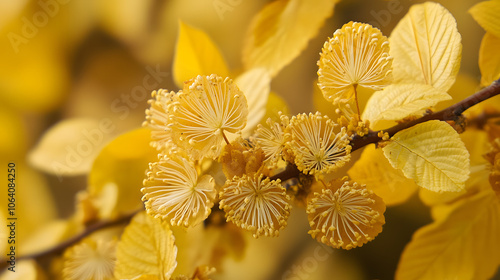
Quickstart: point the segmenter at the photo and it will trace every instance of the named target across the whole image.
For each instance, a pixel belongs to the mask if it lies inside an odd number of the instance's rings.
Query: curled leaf
[[[500,44],[500,37],[498,37],[487,31],[482,40],[479,52],[479,66],[481,74],[481,86],[488,86],[494,81],[500,78],[500,54],[498,51],[498,47]]]
[[[500,1],[496,0],[491,0],[489,1],[485,1],[478,3],[471,8],[469,12],[472,16],[479,24],[482,27],[489,33],[491,33],[497,37],[500,37],[500,19],[497,14],[500,14]]]
[[[257,125],[262,119],[266,113],[266,107],[269,96],[271,79],[265,68],[255,68],[244,73],[235,79],[235,82],[246,98],[248,106],[248,110],[247,123],[245,127],[242,131],[243,136],[247,137],[252,134],[253,131]]]
[[[179,21],[179,35],[177,40],[173,66],[173,74],[176,85],[180,88],[182,88],[184,82],[199,75],[204,75],[217,74],[224,77],[228,76],[228,69],[223,57],[218,48],[212,41],[208,35],[202,31]]]
[[[100,218],[112,218],[124,213],[128,213],[142,206],[141,199],[142,195],[140,191],[147,167],[149,163],[157,160],[157,151],[148,144],[151,140],[149,128],[140,128],[121,135],[104,147],[94,162],[88,181],[89,182],[88,191],[90,196],[97,201]]]
[[[264,67],[269,70],[272,77],[276,76],[280,70],[298,56],[306,46],[309,40],[315,36],[326,19],[332,14],[334,5],[338,0],[323,0],[317,1],[295,0],[279,0],[271,3],[264,7],[260,12],[253,20],[249,32],[248,40],[244,46],[243,57],[243,61],[246,69],[250,69],[256,67]]]

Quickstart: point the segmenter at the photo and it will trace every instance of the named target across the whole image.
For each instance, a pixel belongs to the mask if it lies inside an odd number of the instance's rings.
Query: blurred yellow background
[[[86,188],[87,180],[86,174],[97,152],[117,135],[141,126],[151,90],[162,88],[178,90],[173,80],[172,65],[180,21],[206,32],[220,49],[230,69],[237,74],[242,72],[242,50],[250,20],[269,1],[257,0],[124,0],[27,0],[9,1],[5,0],[0,2],[0,126],[3,132],[0,141],[0,155],[3,169],[12,160],[18,167],[18,205],[25,229],[19,237],[22,241],[28,233],[55,219],[70,217],[75,211],[76,192]],[[320,30],[304,52],[273,79],[270,89],[286,100],[292,114],[314,111],[313,86],[317,70],[316,64],[323,42],[345,23],[352,20],[370,23],[379,28],[387,36],[412,5],[423,1],[399,0],[343,0],[337,4],[333,15]],[[330,279],[392,279],[401,251],[415,229],[431,221],[427,210],[415,196],[408,204],[389,208],[386,214],[386,224],[382,233],[375,241],[359,249],[348,251],[337,250],[322,262],[315,259],[317,268],[312,272],[304,271],[305,279],[324,279],[324,273],[336,271],[338,276]],[[243,264],[234,264],[234,268],[249,266],[248,271],[262,271],[263,274],[250,279],[280,279],[295,266],[314,266],[308,258],[318,253],[319,244],[307,235],[308,226],[304,211],[296,208],[279,242],[268,238],[250,241],[252,246],[248,251],[250,262]],[[479,1],[470,0],[456,1],[437,1],[447,8],[457,20],[463,46],[460,76],[479,84],[478,50],[484,32],[466,11]],[[259,254],[266,255],[269,248],[276,250],[275,259],[259,259]],[[53,127],[52,137],[44,142],[44,132]],[[60,139],[57,146],[51,145],[50,139]],[[2,209],[5,194],[1,193]],[[50,161],[58,158],[59,165]]]

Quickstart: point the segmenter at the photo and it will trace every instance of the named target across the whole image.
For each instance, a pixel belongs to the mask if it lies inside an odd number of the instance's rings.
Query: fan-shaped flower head
[[[282,154],[286,143],[290,140],[284,132],[289,123],[289,118],[280,112],[280,122],[275,122],[270,118],[266,120],[267,128],[260,124],[257,126],[255,139],[256,143],[261,147],[265,154],[266,158],[266,163],[269,163],[271,166],[276,164],[282,157]]]
[[[321,193],[316,193],[308,200],[307,209],[309,222],[311,229],[309,233],[312,237],[325,244],[336,248],[351,249],[362,245],[370,241],[382,231],[382,226],[385,222],[384,214],[385,210],[385,205],[380,197],[376,196],[373,192],[354,182],[345,181],[340,188],[336,188],[330,185],[323,189]]]
[[[146,109],[146,120],[142,125],[151,129],[151,146],[159,150],[167,150],[172,142],[172,134],[171,130],[168,125],[169,123],[169,114],[168,107],[173,101],[176,95],[175,91],[170,92],[166,90],[160,89],[161,90],[151,92],[153,98],[148,101],[150,108]]]
[[[291,207],[289,203],[290,198],[286,193],[286,189],[282,187],[279,179],[271,181],[269,178],[263,179],[263,175],[255,173],[250,176],[244,175],[241,177],[234,176],[232,180],[228,180],[220,194],[220,208],[225,211],[227,221],[231,221],[238,226],[252,232],[255,238],[263,235],[268,236],[278,236],[280,230],[287,226],[287,221]]]
[[[208,217],[213,206],[216,194],[215,183],[212,177],[208,175],[204,175],[199,178],[196,170],[193,164],[177,154],[173,153],[169,155],[161,157],[159,162],[151,163],[147,175],[148,179],[144,180],[144,186],[141,190],[144,195],[142,199],[145,203],[147,213],[156,218],[169,219],[172,225],[194,226]]]
[[[174,139],[177,145],[185,149],[193,160],[197,160],[205,157],[215,158],[219,156],[222,149],[225,133],[240,133],[246,124],[248,110],[245,96],[229,78],[224,78],[212,74],[209,76],[199,76],[185,83],[183,91],[178,94],[173,106],[171,117],[172,121],[171,127],[174,133]]]
[[[116,240],[109,240],[99,239],[95,240],[91,237],[90,237],[67,249],[64,255],[64,266],[63,273],[64,279],[73,280],[111,280],[115,279],[113,275],[116,259]]]
[[[344,103],[348,103],[356,98],[355,93],[355,89],[357,85],[377,90],[381,89],[389,84],[392,79],[391,71],[392,59],[389,55],[389,43],[387,37],[383,36],[379,29],[375,28],[370,25],[356,22],[349,22],[340,29],[336,30],[333,37],[328,40],[324,44],[318,65],[318,84],[323,93],[324,97],[329,101],[335,104]]]
[[[350,153],[349,138],[346,132],[345,128],[341,128],[326,116],[322,116],[318,111],[314,114],[300,114],[295,116],[290,120],[290,124],[286,131],[291,134],[291,141],[287,143],[288,149],[293,153],[295,163],[298,169],[306,174],[314,175],[318,178],[341,167],[350,160]]]

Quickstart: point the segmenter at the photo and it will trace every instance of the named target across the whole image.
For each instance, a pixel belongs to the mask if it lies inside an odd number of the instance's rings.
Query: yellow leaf
[[[362,119],[367,120],[373,125],[382,120],[399,120],[414,114],[420,113],[425,109],[433,106],[440,101],[451,99],[451,98],[447,93],[436,89],[429,85],[423,84],[393,84],[380,91],[375,92],[369,100],[363,114]]]
[[[183,88],[184,82],[197,76],[198,75],[205,75],[216,74],[223,77],[227,77],[229,72],[223,57],[216,45],[212,41],[208,35],[202,31],[194,28],[180,21],[179,22],[179,33],[177,41],[173,65],[173,77],[176,84],[179,88]]]
[[[111,0],[107,1],[101,1],[97,3],[96,11],[99,11],[99,17],[102,27],[108,32],[129,44],[137,44],[139,40],[144,40],[146,34],[148,33],[151,22],[150,21],[150,14],[154,6],[154,1],[150,0],[140,1],[132,1],[120,2],[120,0]]]
[[[39,142],[29,155],[29,162],[35,167],[47,173],[55,175],[59,177],[81,175],[88,173],[94,160],[102,148],[114,135],[110,133],[110,129],[113,125],[109,119],[99,121],[88,118],[75,118],[61,121],[52,127],[44,134]]]
[[[500,54],[498,51],[498,47],[500,44],[500,37],[498,37],[487,31],[481,42],[479,53],[479,66],[481,73],[481,86],[488,86],[494,81],[500,78]]]
[[[274,92],[270,92],[267,100],[266,107],[266,112],[260,123],[260,124],[265,125],[268,118],[272,118],[271,119],[276,122],[280,121],[279,111],[285,115],[290,115],[290,110],[288,105],[284,99]]]
[[[217,269],[204,265],[200,266],[195,269],[194,273],[190,274],[190,276],[184,275],[180,275],[173,278],[173,280],[210,280],[209,275],[214,273]]]
[[[443,92],[447,92],[454,82],[459,69],[461,56],[461,37],[458,32],[456,22],[452,15],[443,7],[439,4],[431,2],[427,2],[422,4],[412,6],[407,14],[398,24],[393,31],[390,37],[390,52],[393,57],[393,72],[395,81],[404,81],[410,83],[420,83],[430,85]]]
[[[335,111],[338,107],[329,102],[326,101],[321,90],[317,84],[318,80],[316,79],[313,84],[313,101],[314,109],[324,115],[328,116],[332,119],[336,120],[339,116]]]
[[[389,206],[405,202],[418,188],[413,181],[405,177],[401,171],[393,168],[383,154],[382,149],[376,149],[374,145],[368,145],[363,151],[361,157],[348,172],[348,175],[355,181],[361,184],[366,184],[367,189],[372,190],[375,194],[383,199],[385,204]]]
[[[477,4],[472,7],[469,11],[474,19],[478,22],[480,26],[484,28],[487,32],[491,32],[495,37],[500,37],[500,19],[498,16],[500,13],[500,1],[496,0],[489,1],[484,1]]]
[[[20,244],[18,253],[21,255],[26,255],[35,253],[43,251],[55,246],[61,242],[69,238],[78,232],[79,228],[74,221],[68,220],[54,220],[37,229],[36,231],[31,232],[28,238],[22,238]]]
[[[43,113],[53,111],[63,102],[66,95],[69,91],[68,87],[71,77],[65,52],[60,47],[65,44],[55,38],[56,33],[51,33],[55,30],[50,30],[51,24],[36,30],[36,36],[28,39],[17,33],[28,26],[24,21],[16,19],[13,25],[0,33],[5,40],[0,40],[0,59],[2,63],[0,70],[0,83],[2,87],[0,94],[0,103],[16,109],[22,112],[28,112]],[[32,19],[32,12],[24,17]]]
[[[132,279],[130,280],[159,280],[159,278],[155,275],[141,275]]]
[[[0,280],[45,280],[49,278],[45,275],[43,271],[34,259],[27,259],[25,260],[17,261],[14,268],[15,272],[8,270],[4,270],[0,275]]]
[[[271,3],[266,6],[253,18],[252,23],[249,29],[249,35],[243,51],[243,62],[247,70],[256,67],[263,67],[267,68],[272,77],[276,76],[280,70],[298,56],[302,50],[306,47],[309,40],[314,38],[326,19],[333,13],[333,8],[337,0],[323,0],[317,1],[295,0],[279,0]]]
[[[240,90],[243,92],[246,98],[248,106],[248,110],[247,123],[245,127],[242,131],[243,136],[247,137],[252,134],[254,129],[262,119],[266,113],[266,106],[269,95],[271,79],[265,68],[255,68],[247,71],[234,80]]]
[[[145,173],[148,168],[148,163],[157,161],[157,151],[148,144],[151,140],[150,135],[150,130],[145,128],[140,128],[121,135],[104,147],[94,162],[88,180],[89,183],[88,188],[89,195],[99,203],[99,214],[100,218],[112,218],[118,215],[132,211],[142,206],[141,194],[142,183],[145,178]]]
[[[478,187],[488,187],[487,182],[485,185],[484,183],[488,176],[489,172],[485,167],[487,162],[483,155],[487,153],[490,148],[487,137],[487,133],[483,130],[467,129],[465,132],[460,134],[460,138],[464,143],[467,150],[469,151],[470,155],[471,174],[466,183],[466,187],[464,190],[457,192],[446,192],[438,193],[421,188],[419,191],[419,196],[422,202],[428,206],[434,206],[451,202],[464,195],[477,192]]]
[[[0,157],[6,161],[13,158],[18,158],[20,155],[25,156],[28,145],[28,140],[26,122],[23,121],[23,115],[19,112],[17,112],[8,107],[2,105],[0,107],[0,125],[4,131],[9,131],[9,133],[4,133],[0,139]],[[3,160],[0,164],[4,164]]]
[[[385,155],[393,167],[402,170],[404,174],[407,178],[414,179],[417,185],[430,190],[438,192],[447,191],[453,191],[457,192],[465,189],[465,184],[470,172],[469,154],[458,134],[451,126],[444,122],[436,120],[432,120],[401,131],[397,133],[391,138],[391,142],[383,149]]]
[[[52,240],[47,237],[47,242],[34,243],[28,244],[28,242],[50,223],[57,218],[57,206],[55,198],[53,196],[53,190],[49,185],[44,176],[20,161],[14,161],[16,164],[16,182],[16,190],[15,194],[16,204],[14,214],[17,219],[22,221],[22,226],[16,227],[16,237],[19,246],[16,246],[19,254],[24,254],[29,251],[32,252],[37,249],[44,246]],[[0,207],[0,211],[4,217],[12,217],[8,208],[9,198],[6,183],[4,192],[0,192],[0,204],[6,207]],[[8,173],[6,168],[0,177],[2,181],[8,182]],[[1,158],[0,164],[7,167],[9,158]],[[10,228],[5,227],[6,231]]]
[[[118,244],[117,253],[117,260],[115,268],[115,277],[118,279],[129,279],[143,275],[154,275],[161,279],[169,279],[177,265],[176,259],[177,253],[177,248],[174,243],[175,239],[169,227],[167,222],[152,218],[143,211],[135,216],[125,230]],[[152,276],[140,279],[151,279]]]
[[[444,109],[468,97],[477,91],[478,91],[479,80],[476,75],[471,75],[463,73],[459,73],[454,84],[452,86],[447,93],[453,98],[448,100],[440,102],[433,108],[433,111],[439,111]],[[474,106],[466,111],[465,114],[466,116],[471,113],[475,109],[478,107]],[[477,111],[483,111],[481,109]]]
[[[500,212],[500,202],[490,188],[473,196],[458,201],[452,205],[447,215],[443,215],[442,219],[420,229],[414,234],[412,240],[405,249],[400,260],[396,274],[396,279],[403,279],[407,280],[418,279],[490,279],[496,271],[500,262]]]

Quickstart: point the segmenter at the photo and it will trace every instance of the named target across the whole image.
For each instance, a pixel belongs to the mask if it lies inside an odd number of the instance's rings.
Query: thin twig
[[[443,110],[430,114],[409,122],[402,123],[383,131],[388,133],[390,138],[391,137],[398,132],[424,122],[432,120],[455,121],[459,119],[464,111],[477,104],[490,98],[500,94],[500,79],[494,82],[489,86],[479,91],[465,99]],[[368,134],[362,137],[355,135],[350,142],[352,149],[351,151],[354,151],[370,144],[380,142],[382,139],[378,136],[380,131],[370,131]],[[283,181],[296,177],[301,173],[294,164],[289,164],[285,170],[271,177],[272,181],[279,178]],[[493,114],[487,114],[481,117],[498,117],[497,113]]]
[[[144,209],[140,209],[130,213],[113,220],[100,221],[86,228],[83,232],[68,239],[52,247],[42,251],[27,255],[21,256],[16,259],[16,262],[26,259],[39,259],[46,256],[53,254],[60,253],[69,247],[77,243],[92,233],[98,230],[109,227],[129,222],[134,215],[143,210]],[[2,259],[0,262],[0,269],[7,268],[8,264],[6,259]]]
[[[288,163],[285,170],[271,177],[270,176],[270,180],[275,180],[279,179],[283,182],[284,182],[289,179],[296,178],[298,178],[301,173],[294,164]]]
[[[500,94],[500,78],[487,87],[459,102],[443,110],[427,115],[415,120],[406,123],[402,123],[383,131],[388,133],[390,137],[400,131],[430,120],[453,121],[458,119],[464,111],[477,104],[499,94]],[[382,140],[378,135],[380,131],[370,131],[368,134],[362,137],[354,136],[350,143],[352,147],[352,152],[369,144],[376,143]]]

